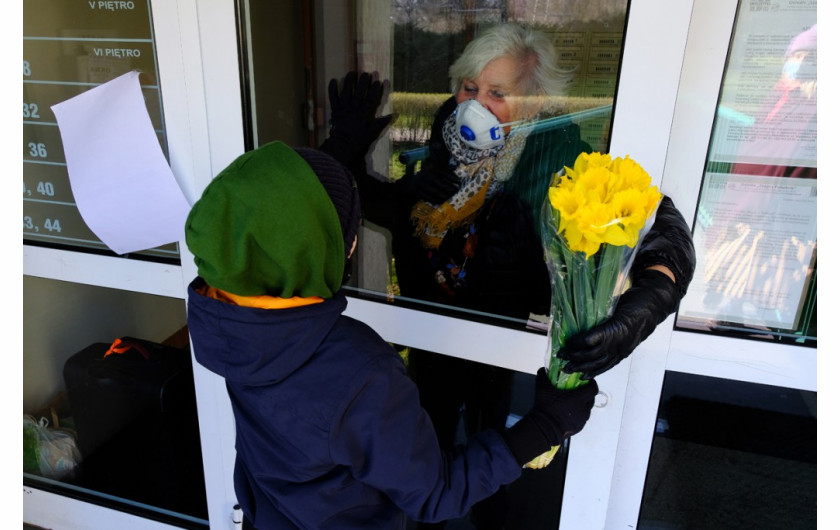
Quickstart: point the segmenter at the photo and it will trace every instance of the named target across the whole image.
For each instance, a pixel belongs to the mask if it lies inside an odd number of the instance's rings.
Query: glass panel
[[[24,485],[170,523],[182,528],[206,528],[208,524],[203,470],[192,369],[183,300],[23,276],[23,479]],[[116,338],[124,340],[110,350]]]
[[[402,229],[410,222],[408,209],[400,209],[390,200],[376,200],[361,183],[365,220],[346,289],[357,296],[524,329],[529,325],[542,329],[550,293],[547,282],[538,282],[545,273],[537,231],[537,219],[550,177],[584,150],[607,151],[628,1],[604,0],[597,6],[561,0],[512,2],[499,0],[456,2],[361,0],[351,1],[345,13],[329,2],[301,2],[285,7],[263,0],[248,0],[240,5],[245,27],[242,41],[248,133],[254,146],[278,139],[294,145],[317,145],[326,133],[330,110],[326,90],[328,79],[318,80],[314,74],[330,70],[339,79],[350,69],[375,72],[390,84],[381,114],[395,113],[398,117],[372,151],[367,172],[380,182],[391,183],[422,170],[435,113],[453,93],[447,70],[468,44],[486,29],[509,21],[545,32],[556,51],[556,62],[568,84],[544,99],[534,120],[518,130],[527,143],[520,154],[509,157],[512,169],[504,188],[516,201],[508,201],[500,227],[488,221],[491,199],[482,204],[473,222],[463,222],[440,244],[445,250],[429,258],[424,248],[415,255],[399,254],[417,240]],[[537,243],[536,252],[528,252],[523,241]],[[519,223],[523,237],[509,226]],[[462,244],[467,239],[478,254]],[[323,106],[316,104],[323,93]]]
[[[77,209],[71,189],[59,130],[51,106],[133,70],[141,71],[140,80],[148,111],[163,151],[167,152],[150,5],[148,1],[126,2],[80,2],[41,0],[27,0],[23,4],[23,236],[26,243],[108,254],[114,254],[88,227]],[[141,257],[177,262],[179,253],[176,243],[136,253]]]
[[[680,307],[677,324],[680,328],[799,343],[816,347],[817,330],[816,307],[817,288],[816,259],[817,208],[817,47],[816,2],[744,0],[740,4],[709,149],[694,228],[698,267],[692,284]]]
[[[468,209],[465,184],[443,193],[411,192],[394,201],[389,193],[360,184],[366,219],[354,272],[347,288],[361,296],[516,328],[542,329],[550,295],[539,237],[539,216],[551,176],[573,161],[583,151],[607,151],[627,5],[625,1],[600,2],[597,16],[592,6],[565,1],[529,2],[484,1],[447,3],[371,0],[357,2],[358,67],[389,79],[391,90],[385,111],[397,114],[386,141],[379,142],[370,167],[381,182],[408,181],[420,174],[419,187],[431,177],[424,173],[435,116],[440,109],[447,115],[454,110],[453,94],[461,87],[452,85],[448,69],[464,52],[466,45],[493,27],[508,21],[546,33],[557,55],[556,65],[566,74],[568,84],[544,98],[539,107],[518,112],[515,93],[504,95],[513,110],[511,117],[497,116],[502,123],[519,119],[531,119],[507,132],[508,151],[517,135],[525,143],[520,153],[497,158],[497,168],[509,161],[514,165],[509,174],[495,168],[487,196],[468,220],[454,212]],[[414,234],[417,225],[435,226],[439,221],[449,226],[442,238]],[[390,42],[390,53],[383,52],[383,42]],[[470,164],[462,164],[457,171],[467,170]],[[387,13],[391,24],[381,23]]]
[[[812,392],[671,372],[666,372],[641,508],[638,528],[654,530],[686,528],[716,530],[721,528],[766,529],[808,529],[817,527],[817,442],[816,393]]]

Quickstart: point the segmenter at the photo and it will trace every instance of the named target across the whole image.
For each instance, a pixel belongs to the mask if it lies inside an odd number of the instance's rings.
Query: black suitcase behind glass
[[[79,447],[83,460],[76,482],[82,487],[137,502],[205,519],[207,511],[190,351],[165,346],[140,339],[125,337],[113,344],[96,343],[73,355],[64,365],[64,379]]]

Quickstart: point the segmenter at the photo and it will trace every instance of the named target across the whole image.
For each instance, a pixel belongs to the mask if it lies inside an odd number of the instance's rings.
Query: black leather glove
[[[335,78],[330,81],[328,88],[331,107],[330,130],[329,136],[319,148],[348,167],[366,154],[371,145],[391,122],[393,114],[377,118],[375,114],[380,105],[384,89],[383,82],[374,79],[371,74],[364,72],[357,76],[357,72],[350,72],[345,76],[340,95],[338,88],[338,82]]]
[[[639,244],[639,248],[631,269],[631,275],[635,276],[637,272],[655,265],[664,265],[674,274],[681,298],[685,295],[694,273],[696,265],[695,251],[690,228],[682,215],[668,196],[663,196],[652,227],[647,233]]]
[[[533,408],[512,427],[501,434],[520,465],[524,465],[547,451],[553,446],[560,445],[565,438],[581,431],[588,420],[598,391],[598,385],[594,379],[574,390],[560,390],[551,385],[545,370],[541,368],[536,374],[535,387],[535,396]]]
[[[645,339],[653,332],[657,325],[674,312],[681,297],[677,285],[665,274],[656,270],[645,269],[637,272],[633,277],[631,287],[620,296],[613,315],[605,321],[589,330],[574,335],[567,340],[559,355],[569,361],[562,370],[567,373],[582,372],[582,379],[590,379],[608,370],[625,358]]]

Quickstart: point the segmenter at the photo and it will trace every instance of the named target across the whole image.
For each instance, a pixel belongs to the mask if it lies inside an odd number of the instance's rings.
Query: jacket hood
[[[199,294],[196,289],[205,284],[199,277],[190,286],[188,296],[188,326],[193,344],[193,351],[197,361],[206,368],[234,383],[256,386],[271,384],[281,381],[297,370],[313,356],[346,307],[346,298],[340,293],[320,303],[285,309],[265,309],[237,306]]]

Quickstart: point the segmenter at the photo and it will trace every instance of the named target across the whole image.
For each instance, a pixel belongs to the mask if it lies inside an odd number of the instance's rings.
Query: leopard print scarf
[[[444,123],[442,131],[444,141],[453,159],[457,164],[454,170],[461,183],[459,190],[449,199],[438,206],[419,200],[412,209],[411,216],[415,229],[414,236],[419,237],[425,248],[437,248],[450,228],[462,226],[472,221],[485,201],[500,189],[503,182],[509,179],[524,148],[529,128],[523,127],[511,131],[503,145],[487,149],[476,149],[465,144],[456,131],[454,112]]]

